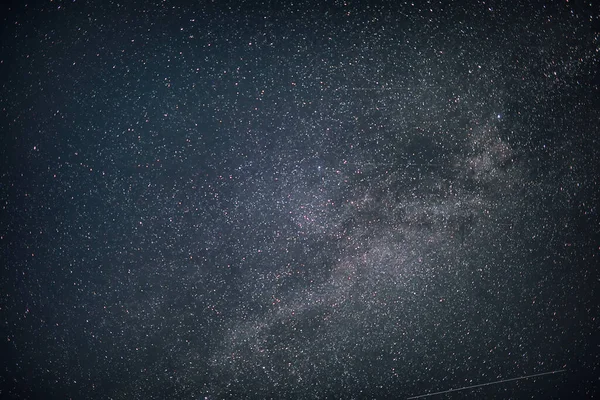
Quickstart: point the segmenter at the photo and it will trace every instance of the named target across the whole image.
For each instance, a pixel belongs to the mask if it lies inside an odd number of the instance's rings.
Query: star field
[[[599,233],[597,168],[600,130],[600,14],[592,2],[323,2],[67,2],[48,1],[3,6],[0,61],[1,181],[0,274],[0,394],[2,398],[217,399],[404,398],[469,387],[459,395],[471,398],[590,398],[597,394],[600,368],[598,282]]]

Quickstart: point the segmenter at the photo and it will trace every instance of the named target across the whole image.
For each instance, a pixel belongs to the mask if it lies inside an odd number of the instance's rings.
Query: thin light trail
[[[560,369],[562,370],[558,370],[547,372],[524,376],[491,382],[480,384],[468,386],[431,393],[410,397],[406,400],[423,398],[442,394],[451,393],[459,391],[498,384],[508,382],[521,380],[553,374],[561,373],[567,371],[564,369]]]

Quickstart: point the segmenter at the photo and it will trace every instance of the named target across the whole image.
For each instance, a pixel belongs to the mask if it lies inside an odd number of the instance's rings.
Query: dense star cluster
[[[597,168],[600,131],[600,16],[592,1],[543,3],[535,1],[389,2],[163,2],[38,2],[2,7],[0,67],[1,181],[0,274],[0,398],[219,399],[408,398],[454,389],[471,398],[588,398],[598,393],[599,274],[600,228]]]

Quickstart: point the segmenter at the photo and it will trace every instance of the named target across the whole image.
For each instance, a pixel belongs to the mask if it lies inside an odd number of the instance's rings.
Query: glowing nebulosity
[[[317,6],[300,2],[159,2],[72,2],[12,5],[4,10],[1,96],[2,165],[0,246],[2,262],[2,393],[14,398],[395,398],[566,369],[569,383],[551,382],[545,396],[538,383],[524,396],[525,384],[476,388],[478,398],[588,398],[598,364],[590,332],[597,332],[598,183],[598,17],[590,2],[507,2],[503,5],[474,2],[329,2]]]
[[[291,256],[286,266],[277,266],[266,276],[248,275],[246,291],[255,292],[256,303],[251,308],[260,311],[229,321],[223,340],[211,356],[213,369],[225,374],[232,374],[234,381],[258,384],[265,379],[269,387],[300,391],[304,385],[315,385],[324,378],[349,391],[355,382],[346,375],[361,374],[361,368],[342,358],[363,354],[403,354],[415,332],[414,322],[425,313],[429,302],[444,302],[443,298],[427,299],[423,296],[439,277],[454,268],[458,274],[467,273],[458,267],[469,255],[468,246],[477,245],[482,231],[489,235],[506,227],[495,222],[504,218],[493,209],[500,192],[507,196],[511,187],[520,185],[521,167],[513,163],[510,147],[499,138],[490,124],[470,132],[464,148],[444,166],[417,165],[402,170],[400,165],[380,165],[376,168],[346,163],[322,172],[306,166],[282,178],[284,188],[278,211],[289,218],[298,229],[287,240],[311,242],[327,253],[324,265],[311,265],[310,253],[301,264]],[[317,270],[304,286],[294,286],[294,280],[311,268]],[[448,179],[435,172],[449,170],[454,178]],[[504,204],[500,213],[510,213],[510,204]]]

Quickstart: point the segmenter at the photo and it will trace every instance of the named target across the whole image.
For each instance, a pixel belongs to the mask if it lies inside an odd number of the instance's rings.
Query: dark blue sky
[[[599,389],[598,317],[599,197],[597,174],[600,116],[600,35],[598,10],[588,2],[350,2],[116,2],[52,1],[4,6],[1,13],[0,88],[0,260],[0,393],[3,398],[219,399],[224,398],[404,398],[560,370],[565,372],[473,388],[439,398],[591,398]]]

